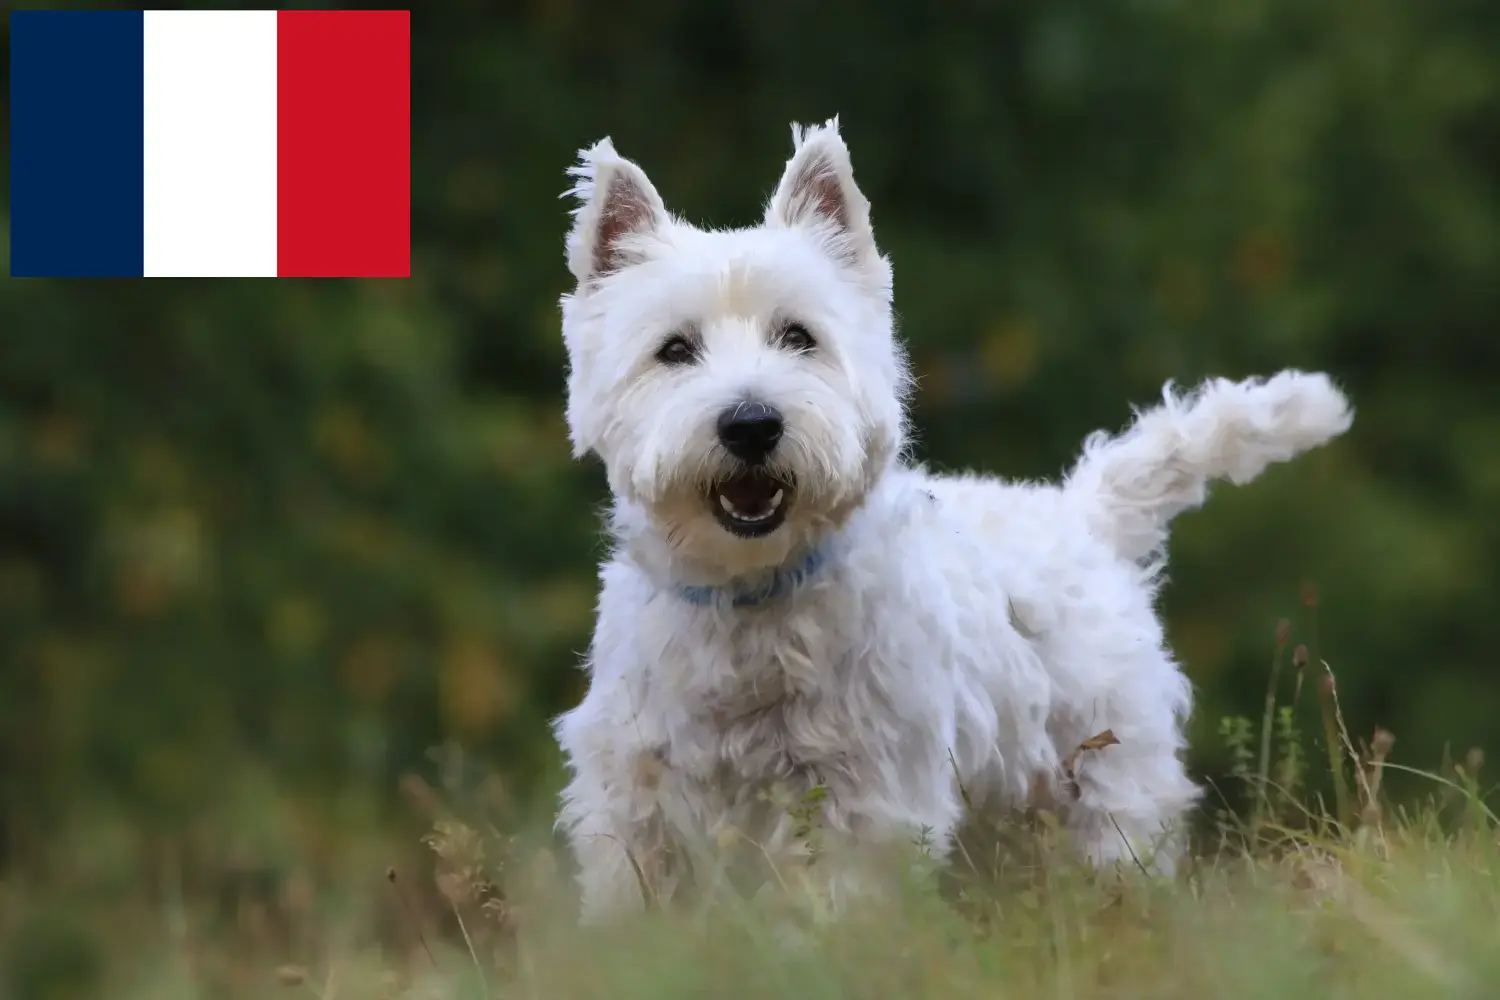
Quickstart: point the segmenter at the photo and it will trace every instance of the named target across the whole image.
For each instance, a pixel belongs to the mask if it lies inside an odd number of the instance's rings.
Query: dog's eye
[[[816,348],[816,341],[805,327],[794,322],[785,327],[781,332],[778,339],[781,346],[800,353],[808,352]]]
[[[697,357],[697,349],[693,343],[681,335],[675,335],[666,341],[658,351],[655,357],[661,362],[668,365],[684,365],[692,363]]]

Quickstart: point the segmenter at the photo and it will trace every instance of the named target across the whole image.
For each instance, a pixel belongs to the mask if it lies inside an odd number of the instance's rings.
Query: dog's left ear
[[[848,149],[838,131],[837,117],[820,126],[805,127],[793,124],[794,152],[766,211],[766,224],[772,226],[813,228],[824,236],[825,248],[836,260],[857,265],[878,262],[879,256],[869,219],[869,203],[855,183]]]

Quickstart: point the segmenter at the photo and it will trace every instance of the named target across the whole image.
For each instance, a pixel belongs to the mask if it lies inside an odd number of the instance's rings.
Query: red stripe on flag
[[[281,11],[278,15],[278,275],[284,277],[409,277],[410,271],[410,20],[408,11]]]

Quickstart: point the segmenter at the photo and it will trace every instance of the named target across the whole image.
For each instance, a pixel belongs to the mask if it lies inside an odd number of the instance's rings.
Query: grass
[[[1429,774],[1430,796],[1398,809],[1381,792],[1395,737],[1378,730],[1368,742],[1350,740],[1332,671],[1307,644],[1291,648],[1291,626],[1279,626],[1266,703],[1259,719],[1226,719],[1220,731],[1234,759],[1235,801],[1216,810],[1187,869],[1168,883],[1131,866],[1100,875],[1064,863],[1048,817],[1004,834],[1023,849],[1004,855],[1019,860],[994,872],[926,860],[903,879],[899,899],[861,907],[829,924],[794,921],[797,890],[765,898],[714,896],[706,907],[661,906],[619,928],[580,930],[565,865],[546,837],[515,834],[529,828],[493,781],[469,784],[461,754],[451,749],[441,758],[437,786],[408,778],[404,797],[432,827],[419,843],[352,839],[263,879],[225,875],[221,848],[168,837],[143,871],[140,832],[127,826],[58,849],[54,861],[0,886],[0,995],[20,1000],[98,996],[112,1000],[275,997],[671,1000],[675,998],[1111,998],[1384,998],[1493,996],[1500,974],[1500,826],[1483,799],[1477,753]],[[1323,744],[1316,769],[1295,721],[1304,686],[1312,685]],[[816,838],[816,802],[788,804],[807,837]],[[1087,767],[1087,754],[1109,752],[1110,739],[1094,738],[1069,759],[1069,767]],[[1314,777],[1334,792],[1329,804],[1311,786]]]

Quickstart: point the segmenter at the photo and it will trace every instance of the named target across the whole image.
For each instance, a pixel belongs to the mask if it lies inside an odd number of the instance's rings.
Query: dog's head
[[[873,242],[868,203],[855,184],[848,152],[833,120],[823,127],[793,128],[794,151],[759,227],[707,232],[671,216],[646,174],[605,140],[582,152],[571,193],[579,199],[566,253],[578,287],[562,299],[563,329],[570,365],[567,414],[575,455],[596,452],[606,464],[612,491],[680,555],[730,574],[778,564],[843,519],[863,498],[902,447],[907,370],[892,330],[890,264]]]

